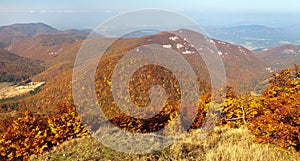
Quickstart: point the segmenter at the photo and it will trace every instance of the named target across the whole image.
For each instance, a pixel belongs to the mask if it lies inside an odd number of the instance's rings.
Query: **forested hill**
[[[6,50],[0,48],[0,82],[16,82],[24,80],[44,70],[44,67],[41,66],[41,62],[40,61],[36,61],[26,58],[17,55]]]

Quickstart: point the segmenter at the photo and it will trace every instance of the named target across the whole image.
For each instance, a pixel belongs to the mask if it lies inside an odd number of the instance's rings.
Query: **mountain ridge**
[[[276,47],[257,53],[257,57],[265,62],[268,66],[272,70],[278,71],[285,68],[289,68],[293,67],[294,64],[299,64],[300,62],[300,45],[289,44],[285,44],[287,45],[284,45]]]
[[[83,35],[87,35],[92,31],[88,29],[83,30],[73,29],[64,30],[62,31],[55,28],[49,25],[44,23],[39,22],[37,23],[18,23],[4,26],[0,26],[0,47],[9,49],[9,46],[15,41],[19,41],[17,40],[29,38],[41,35],[54,35],[58,34],[63,35],[77,35],[75,34]]]

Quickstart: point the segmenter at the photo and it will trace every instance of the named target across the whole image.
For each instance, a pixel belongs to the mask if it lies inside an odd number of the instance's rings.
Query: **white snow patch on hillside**
[[[183,45],[178,43],[177,46],[176,44],[177,49],[184,47]]]
[[[176,36],[172,37],[169,37],[170,40],[175,41],[178,39],[180,39]]]
[[[188,50],[187,50],[182,53],[184,54],[193,54],[193,52]]]
[[[163,45],[164,48],[172,48],[172,45],[170,44],[166,45]]]

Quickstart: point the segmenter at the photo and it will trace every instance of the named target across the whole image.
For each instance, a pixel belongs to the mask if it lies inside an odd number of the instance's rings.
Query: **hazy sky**
[[[178,12],[191,18],[200,23],[200,25],[223,25],[246,24],[250,24],[281,25],[288,23],[291,24],[298,24],[299,22],[300,8],[299,10],[300,0],[151,0],[147,1],[135,0],[92,0],[88,1],[70,0],[44,0],[40,1],[36,0],[27,0],[23,1],[19,0],[0,0],[0,25],[5,25],[13,23],[30,22],[44,22],[61,29],[70,28],[88,28],[95,27],[105,20],[111,17],[130,10],[148,8],[153,8],[166,9]]]

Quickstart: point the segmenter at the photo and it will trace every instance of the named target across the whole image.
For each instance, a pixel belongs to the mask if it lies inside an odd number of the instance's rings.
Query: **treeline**
[[[12,74],[9,74],[5,72],[1,72],[3,73],[0,73],[0,82],[20,82],[20,81],[28,79],[30,77],[27,75],[20,75],[20,76]]]

